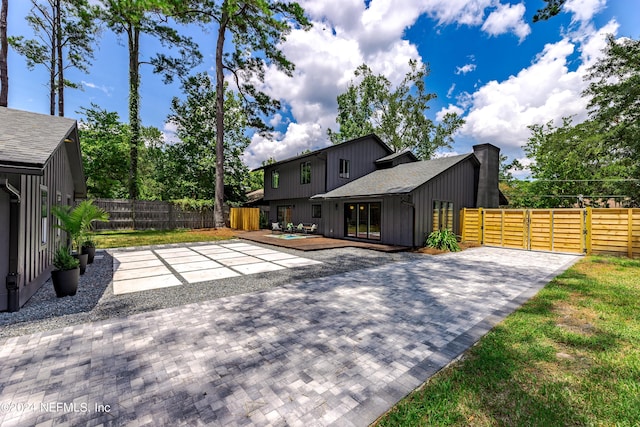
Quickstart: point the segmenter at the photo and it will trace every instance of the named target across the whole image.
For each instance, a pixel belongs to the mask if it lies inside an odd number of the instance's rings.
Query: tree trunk
[[[9,0],[0,0],[2,1],[0,13],[0,106],[4,107],[8,107],[8,65],[7,61],[8,53],[7,27],[8,5]]]
[[[51,44],[50,48],[51,52],[49,60],[50,60],[50,69],[49,67],[50,75],[50,115],[55,115],[56,109],[56,81],[57,55],[56,46],[57,24],[55,7],[52,4],[52,12],[53,16],[52,23]]]
[[[140,81],[139,70],[139,42],[140,30],[133,24],[129,23],[128,32],[129,58],[129,122],[131,131],[130,148],[129,190],[129,198],[135,201],[138,197],[138,149],[140,137],[139,96],[139,85]]]
[[[55,24],[56,30],[54,34],[54,43],[56,47],[58,76],[57,92],[58,100],[58,115],[62,117],[64,114],[64,73],[62,49],[62,39],[61,16],[61,4],[60,0],[55,0]]]
[[[226,9],[226,0],[222,6],[223,11],[218,32],[216,51],[216,152],[215,189],[214,216],[214,227],[219,228],[225,226],[223,204],[224,206],[224,84],[223,61],[223,50],[225,39],[226,25],[229,18]]]

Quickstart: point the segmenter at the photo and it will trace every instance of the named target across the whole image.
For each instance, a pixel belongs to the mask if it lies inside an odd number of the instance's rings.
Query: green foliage
[[[530,126],[532,134],[524,150],[535,163],[531,167],[532,175],[535,180],[527,188],[537,200],[538,207],[559,207],[576,205],[581,194],[587,204],[595,205],[604,204],[610,197],[626,206],[638,206],[640,202],[640,161],[640,52],[640,42],[632,39],[615,40],[610,36],[604,56],[593,65],[587,78],[592,81],[582,96],[589,97],[590,119],[574,126],[569,118],[565,118],[561,127],[555,127],[550,123]]]
[[[60,220],[60,225],[54,225],[67,233],[72,242],[72,247],[75,247],[80,253],[80,248],[83,242],[88,240],[87,235],[91,230],[95,221],[108,221],[108,214],[100,208],[94,205],[91,200],[84,200],[74,208],[65,205],[61,206],[52,206],[52,214]]]
[[[57,249],[54,254],[53,263],[54,267],[58,270],[62,271],[74,269],[79,267],[79,260],[73,257],[70,252],[69,248],[63,246]]]
[[[460,251],[460,247],[457,240],[457,236],[451,230],[447,229],[443,229],[432,232],[426,239],[425,246],[432,247],[440,250],[444,250],[452,252],[456,252]]]
[[[539,9],[533,17],[533,23],[543,20],[547,20],[550,18],[559,14],[566,0],[544,0],[547,4],[543,9]]]
[[[355,72],[356,84],[353,80],[349,85],[346,92],[338,96],[338,116],[336,121],[340,126],[339,132],[328,131],[328,135],[334,144],[374,133],[396,150],[410,149],[420,158],[429,159],[438,148],[451,146],[453,132],[460,128],[464,121],[454,113],[448,113],[440,124],[436,124],[424,115],[429,106],[429,102],[436,98],[436,94],[427,92],[425,80],[430,73],[426,65],[419,66],[416,60],[409,60],[410,70],[400,84],[394,89],[390,81],[383,75],[374,75],[370,68],[365,64],[358,67]]]
[[[169,121],[176,125],[176,133],[180,141],[166,147],[165,153],[167,158],[166,169],[163,173],[174,182],[174,186],[166,188],[166,198],[174,198],[187,197],[197,199],[215,199],[216,182],[214,178],[217,165],[216,142],[216,91],[210,76],[204,72],[183,81],[183,89],[186,95],[186,100],[173,99]],[[229,90],[225,90],[225,110],[224,123],[225,127],[224,150],[224,183],[225,199],[233,203],[245,201],[249,172],[241,157],[250,140],[245,131],[249,124],[245,111],[241,106],[241,98]]]
[[[152,64],[154,73],[162,74],[165,83],[171,82],[175,76],[182,77],[202,61],[202,56],[197,46],[190,37],[183,36],[175,29],[165,24],[171,16],[172,9],[168,7],[163,9],[164,2],[117,0],[99,0],[102,6],[100,10],[100,19],[113,31],[117,34],[126,34],[129,60],[129,123],[131,132],[129,142],[129,165],[128,192],[131,199],[139,199],[140,191],[140,183],[138,163],[141,140],[141,129],[139,109],[140,103],[140,64]],[[140,34],[155,38],[164,47],[178,49],[180,58],[170,57],[161,52],[145,60],[140,60]]]

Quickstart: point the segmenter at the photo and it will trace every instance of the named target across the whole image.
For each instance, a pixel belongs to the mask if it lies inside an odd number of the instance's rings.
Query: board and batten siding
[[[31,175],[22,175],[20,179],[20,190],[21,194],[19,235],[24,237],[18,242],[18,262],[19,270],[20,302],[21,306],[36,292],[49,277],[52,266],[53,253],[61,245],[66,244],[66,233],[60,232],[53,226],[55,219],[51,212],[51,206],[58,204],[67,204],[67,200],[73,201],[74,193],[73,180],[68,159],[64,145],[60,145],[53,154],[45,166],[43,176]],[[42,244],[41,191],[44,185],[47,191],[47,236],[46,243]],[[0,297],[0,310],[6,309],[6,297]],[[56,200],[59,193],[60,201]]]
[[[4,280],[7,276],[9,267],[8,263],[0,262],[0,278],[2,279],[2,283],[0,283],[0,310],[7,310],[7,291]],[[9,224],[10,212],[10,196],[3,191],[0,191],[0,224]],[[3,229],[0,233],[0,260],[9,260],[9,230]],[[6,175],[0,174],[0,179],[5,179]]]
[[[316,194],[324,192],[325,184],[325,158],[315,155],[293,160],[290,162],[264,168],[265,173],[264,180],[265,180],[264,199],[265,201],[285,199],[309,198]],[[301,164],[308,161],[311,163],[311,182],[307,184],[301,184]],[[272,188],[272,173],[274,170],[279,172],[279,185],[277,189]]]
[[[473,160],[466,159],[416,189],[412,193],[412,200],[416,208],[415,230],[413,238],[413,246],[423,246],[426,238],[433,230],[433,201],[439,201],[454,202],[454,217],[453,232],[460,234],[460,209],[467,207],[475,207],[476,190],[475,185],[479,169]]]
[[[339,144],[327,151],[327,184],[325,192],[331,191],[352,181],[368,174],[376,170],[375,161],[380,158],[387,156],[390,152],[371,138],[354,143]],[[339,174],[340,162],[341,159],[350,160],[350,171],[349,178],[340,178]]]

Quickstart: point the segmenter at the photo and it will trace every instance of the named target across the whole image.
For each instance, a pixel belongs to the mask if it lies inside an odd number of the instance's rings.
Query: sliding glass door
[[[354,238],[374,240],[380,240],[381,236],[381,202],[370,202],[368,203],[349,203],[345,204],[345,236]]]

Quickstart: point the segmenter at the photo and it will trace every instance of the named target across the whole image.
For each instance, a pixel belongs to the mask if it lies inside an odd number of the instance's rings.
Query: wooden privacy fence
[[[237,230],[250,231],[259,230],[260,216],[260,208],[230,208],[230,227]]]
[[[191,210],[183,209],[170,202],[164,201],[148,201],[120,199],[95,199],[94,204],[109,213],[109,222],[99,222],[95,224],[97,230],[134,229],[156,229],[160,230],[180,228],[194,229],[203,228],[214,228],[213,209]],[[229,208],[225,205],[224,214],[226,223],[228,223],[229,213]]]
[[[629,257],[640,257],[640,209],[612,209],[608,208],[560,209],[472,209],[464,208],[461,214],[462,240],[492,246],[561,252],[625,255]]]

